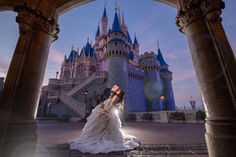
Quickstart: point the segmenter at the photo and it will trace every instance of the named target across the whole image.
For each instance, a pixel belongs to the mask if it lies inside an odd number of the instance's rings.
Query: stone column
[[[220,17],[221,11],[224,7],[224,2],[221,0],[179,0],[178,7],[177,5],[178,13],[176,19],[176,23],[179,27],[180,31],[186,34],[188,41],[200,89],[207,116],[205,125],[206,127],[206,131],[205,136],[209,154],[210,157],[220,157],[224,156],[231,157],[236,156],[236,109],[235,100],[236,96],[235,89],[236,85],[235,72],[236,67],[235,64],[235,58],[222,26]]]
[[[0,102],[0,138],[1,136],[0,145],[0,156],[11,157],[9,156],[26,157],[33,157],[35,153],[35,149],[37,141],[35,114],[37,107],[44,76],[50,45],[50,43],[57,39],[57,35],[59,31],[58,25],[54,19],[52,18],[45,17],[39,10],[31,8],[25,5],[14,7],[14,11],[18,12],[16,20],[19,24],[19,28],[20,34],[14,54],[9,68]]]

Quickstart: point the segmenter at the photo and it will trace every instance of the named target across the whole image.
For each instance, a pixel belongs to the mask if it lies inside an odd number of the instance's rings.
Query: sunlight
[[[114,111],[117,116],[119,112],[116,108],[115,111]]]

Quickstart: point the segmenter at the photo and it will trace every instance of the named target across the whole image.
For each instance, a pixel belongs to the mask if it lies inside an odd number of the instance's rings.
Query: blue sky
[[[189,100],[191,96],[197,101],[197,105],[201,106],[202,102],[193,65],[187,42],[186,36],[178,31],[178,28],[175,23],[175,17],[177,13],[176,9],[165,4],[150,0],[115,0],[124,13],[125,17],[125,22],[128,27],[132,40],[134,39],[134,34],[136,31],[137,38],[140,45],[140,52],[141,54],[147,51],[152,51],[157,52],[156,40],[159,41],[161,50],[164,58],[173,74],[173,86],[176,104],[178,107],[189,106]],[[48,78],[56,77],[56,71],[60,71],[60,65],[65,54],[68,56],[73,45],[74,49],[81,48],[86,44],[87,38],[94,43],[94,35],[103,12],[104,4],[104,0],[96,0],[98,1],[88,3],[73,9],[60,16],[58,23],[59,23],[61,32],[59,34],[59,39],[52,44],[50,51],[44,80],[44,84],[47,84]],[[0,76],[5,78],[19,35],[18,25],[15,21],[15,17],[17,14],[13,12],[0,12],[0,21],[1,25],[0,34]],[[235,22],[236,12],[235,8],[236,4],[235,0],[226,0],[226,7],[223,11],[222,15],[224,28],[235,55],[236,49],[236,20]],[[107,0],[107,13],[109,26],[111,27],[114,16],[115,1],[111,0]]]

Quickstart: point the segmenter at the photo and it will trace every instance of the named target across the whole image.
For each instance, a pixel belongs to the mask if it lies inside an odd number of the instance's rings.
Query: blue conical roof
[[[133,60],[134,59],[134,55],[133,51],[130,51],[130,59]]]
[[[132,44],[132,41],[128,31],[127,32],[127,36],[128,42]]]
[[[99,36],[100,32],[100,29],[98,24],[97,33],[96,31],[96,36]]]
[[[108,34],[112,33],[111,32],[111,29],[109,27]]]
[[[70,54],[66,62],[68,63],[69,62],[73,62],[73,60],[77,52],[73,50],[71,50]]]
[[[116,11],[113,23],[112,28],[110,33],[115,32],[122,32],[119,21],[118,16]]]
[[[138,44],[138,42],[136,37],[135,35],[134,44]]]
[[[107,18],[106,9],[106,7],[104,7],[103,18]]]
[[[95,54],[94,49],[88,41],[86,45],[85,46],[85,47],[82,48],[80,53],[80,57],[84,51],[85,52],[85,56],[87,56],[94,57],[92,56],[96,57]]]
[[[162,55],[161,51],[158,47],[158,52],[157,59],[160,63],[162,65],[167,65],[167,64],[164,59]]]

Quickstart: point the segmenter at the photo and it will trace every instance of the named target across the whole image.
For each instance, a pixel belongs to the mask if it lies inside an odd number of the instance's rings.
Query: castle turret
[[[147,111],[159,111],[163,109],[162,106],[162,104],[160,98],[162,91],[162,84],[161,79],[159,74],[159,70],[160,64],[156,59],[157,55],[152,52],[151,53],[145,52],[143,56],[143,53],[140,57],[140,67],[145,73],[144,82],[144,86],[146,101],[146,107]]]
[[[125,95],[125,103],[124,110],[127,111],[128,99],[128,61],[129,57],[130,47],[125,41],[127,40],[126,35],[122,32],[119,21],[117,13],[117,7],[116,10],[114,20],[111,31],[110,32],[107,36],[107,43],[105,44],[103,48],[104,54],[104,59],[106,62],[106,70],[108,73],[107,87],[111,88],[114,84],[118,84],[119,85],[121,89],[125,90],[126,94]]]
[[[100,34],[100,28],[98,23],[98,27],[96,32],[95,41],[96,39],[97,38],[98,38]]]
[[[132,50],[134,54],[134,60],[133,60],[137,65],[139,58],[139,44],[137,40],[136,33],[135,34],[134,42],[132,46]]]
[[[161,99],[163,106],[163,110],[174,110],[176,109],[172,85],[172,72],[168,70],[168,65],[165,61],[162,55],[160,48],[158,46],[158,51],[157,60],[159,61],[161,66],[160,70],[160,74],[163,84],[163,91],[161,95]]]
[[[106,10],[106,5],[105,3],[104,9],[103,16],[101,20],[102,26],[101,34],[102,34],[106,35],[107,33],[108,20]]]

